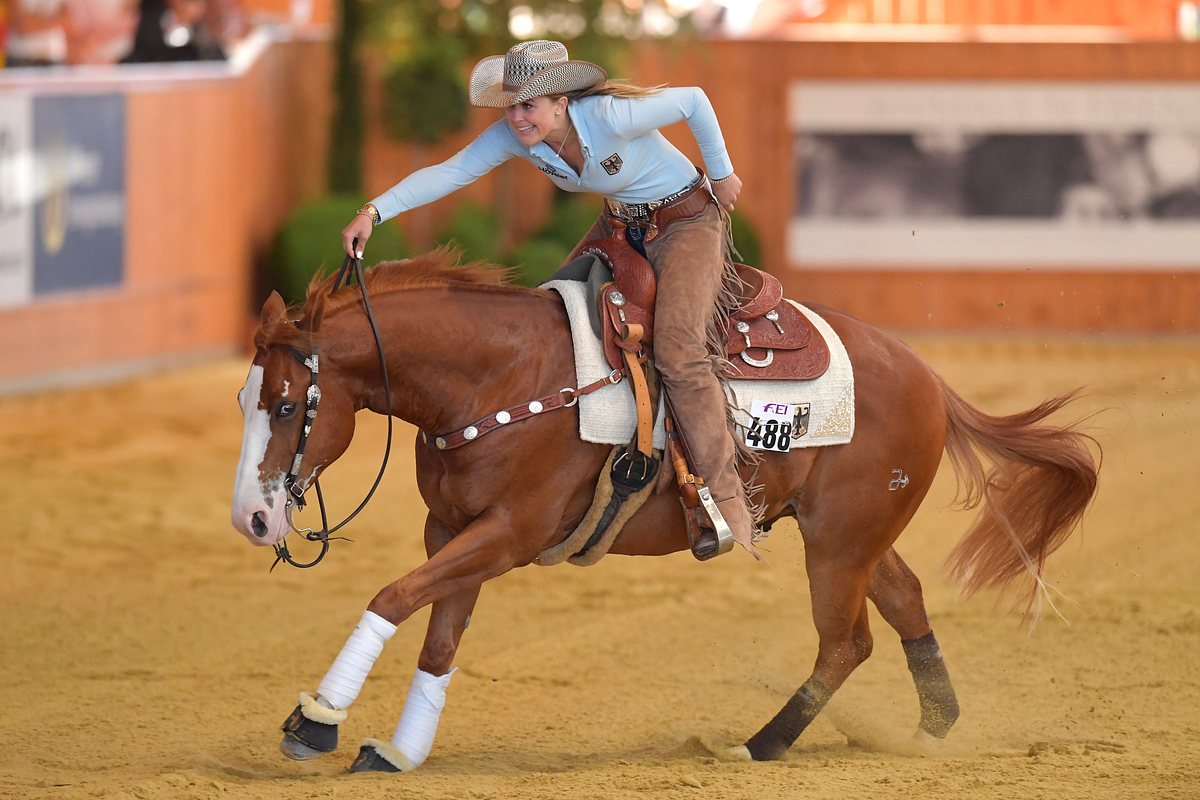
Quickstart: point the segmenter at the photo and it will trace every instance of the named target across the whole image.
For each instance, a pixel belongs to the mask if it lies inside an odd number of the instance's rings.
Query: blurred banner
[[[38,96],[33,103],[33,133],[36,187],[34,254],[34,295],[120,285],[124,269],[125,177],[125,97],[119,94],[76,96]]]
[[[50,94],[43,96],[10,95],[0,100],[0,306],[23,305],[41,296],[54,293],[120,286],[124,270],[125,195],[125,98],[120,94],[64,95]]]
[[[26,96],[0,96],[0,307],[24,304],[31,299],[33,291],[32,224],[32,161],[30,108],[31,100]]]
[[[1060,84],[1046,83],[882,83],[806,82],[792,86],[789,105],[797,181],[788,241],[789,261],[796,265],[1046,266],[1092,268],[1200,268],[1200,87],[1163,83]]]

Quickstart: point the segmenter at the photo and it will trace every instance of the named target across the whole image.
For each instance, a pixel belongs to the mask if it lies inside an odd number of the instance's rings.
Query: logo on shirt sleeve
[[[623,165],[623,162],[618,153],[614,153],[602,161],[601,165],[609,175],[614,175],[618,173]]]

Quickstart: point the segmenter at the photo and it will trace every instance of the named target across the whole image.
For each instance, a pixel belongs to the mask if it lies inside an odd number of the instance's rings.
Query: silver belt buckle
[[[639,204],[631,204],[615,200],[605,200],[608,204],[609,210],[614,216],[623,221],[629,222],[638,220],[642,216],[636,213]]]

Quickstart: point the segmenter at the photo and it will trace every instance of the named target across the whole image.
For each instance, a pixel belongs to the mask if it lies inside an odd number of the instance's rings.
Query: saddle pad
[[[789,300],[811,321],[825,338],[830,350],[831,364],[822,376],[813,381],[729,381],[727,390],[736,409],[735,420],[739,426],[748,427],[751,421],[749,411],[754,400],[810,404],[808,433],[793,440],[793,447],[811,447],[843,444],[851,441],[854,431],[854,383],[852,366],[843,343],[826,321],[808,308]],[[631,441],[636,429],[636,412],[633,391],[626,380],[613,386],[608,386],[579,399],[580,437],[585,441],[604,444],[622,444]],[[555,280],[542,284],[542,288],[553,290],[562,297],[570,321],[578,386],[586,385],[610,373],[601,342],[591,326],[587,306],[587,285],[581,281]],[[662,449],[666,446],[661,404],[653,433],[653,448]]]

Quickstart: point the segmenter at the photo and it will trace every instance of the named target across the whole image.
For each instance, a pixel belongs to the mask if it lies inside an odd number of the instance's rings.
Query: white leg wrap
[[[387,641],[395,632],[397,627],[373,612],[366,611],[336,658],[333,664],[318,686],[318,698],[337,709],[345,709],[356,699],[374,663]]]
[[[406,703],[390,744],[405,757],[414,768],[422,764],[430,752],[446,700],[447,686],[456,668],[442,676],[434,676],[417,668]]]

